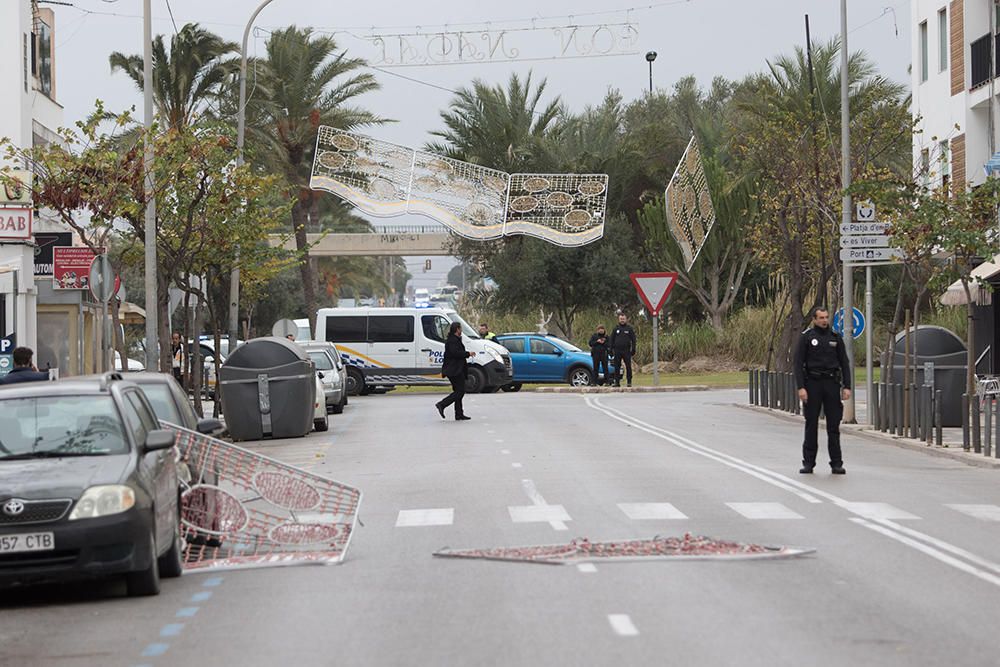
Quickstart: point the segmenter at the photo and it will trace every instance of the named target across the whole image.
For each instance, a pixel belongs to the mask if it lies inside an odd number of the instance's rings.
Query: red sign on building
[[[29,240],[32,238],[32,220],[33,212],[31,208],[0,208],[0,239]]]
[[[89,289],[89,270],[95,256],[93,251],[85,247],[54,247],[53,252],[53,289]]]

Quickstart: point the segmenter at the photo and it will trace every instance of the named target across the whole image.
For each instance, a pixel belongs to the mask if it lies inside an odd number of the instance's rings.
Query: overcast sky
[[[546,30],[508,33],[504,45],[538,61],[408,67],[374,72],[383,88],[357,101],[360,105],[397,122],[368,131],[389,141],[420,147],[440,125],[439,112],[452,98],[450,91],[478,78],[500,84],[514,72],[548,79],[550,94],[560,95],[572,111],[600,102],[609,88],[618,88],[628,101],[647,91],[649,73],[644,55],[649,50],[659,53],[653,65],[654,87],[669,88],[682,76],[693,75],[706,86],[717,75],[735,79],[764,68],[768,59],[804,44],[804,14],[809,13],[813,39],[824,42],[839,33],[839,1],[835,0],[648,0],[643,4],[627,0],[587,0],[563,1],[511,0],[498,4],[452,0],[366,1],[276,0],[260,14],[255,24],[265,30],[294,24],[332,32],[351,55],[377,62],[382,51],[364,38],[372,32],[407,33],[468,29],[471,43],[482,44],[474,29],[487,21],[493,30],[538,27]],[[107,55],[113,51],[142,54],[141,0],[72,0],[74,7],[55,6],[58,101],[64,105],[67,126],[89,114],[98,97],[112,110],[136,106],[141,118],[142,96],[124,74],[111,75]],[[885,75],[908,85],[910,58],[909,0],[849,0],[849,49],[866,51]],[[561,49],[560,35],[551,29],[559,26],[631,23],[637,33],[631,56],[552,59]],[[193,21],[239,43],[245,24],[260,0],[168,0],[178,27]],[[152,0],[155,33],[172,33],[174,29],[165,0]],[[430,275],[415,271],[421,286],[434,286],[446,270],[445,261],[438,261]],[[262,54],[267,34],[259,31],[249,42],[249,54]],[[422,45],[425,38],[410,37],[410,44]]]

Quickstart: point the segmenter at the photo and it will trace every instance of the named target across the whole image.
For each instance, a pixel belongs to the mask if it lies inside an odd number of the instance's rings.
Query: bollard
[[[870,414],[869,422],[875,430],[879,430],[879,418],[881,413],[882,407],[879,403],[879,388],[878,384],[874,384],[872,390],[872,395],[867,397]]]
[[[769,397],[768,388],[768,383],[767,379],[768,373],[767,371],[761,371],[760,383],[761,397],[760,405],[764,407],[768,406]]]
[[[987,395],[983,406],[985,425],[983,443],[983,453],[986,457],[990,457],[992,453],[993,409],[993,400],[992,396]]]
[[[797,392],[795,384],[795,378],[793,373],[787,373],[788,402],[787,411],[791,414],[795,414],[797,403]]]
[[[972,407],[971,412],[972,440],[973,451],[980,454],[982,450],[980,410],[978,395],[974,394],[970,396],[970,402]]]
[[[889,400],[888,400],[887,382],[881,382],[879,386],[880,400],[880,419],[881,417],[880,430],[885,433],[888,429],[890,409]]]
[[[926,401],[925,404],[925,419],[924,440],[927,445],[931,445],[933,441],[934,413],[934,391],[932,386],[925,386]]]
[[[889,433],[893,433],[895,428],[895,399],[891,383],[886,383],[884,388],[886,395],[886,413],[884,418],[885,424],[885,431]]]
[[[912,439],[918,439],[918,405],[917,386],[915,383],[911,383],[909,390],[909,394],[910,398],[909,403],[909,437]]]
[[[750,406],[754,404],[754,371],[750,370],[748,373],[748,384],[749,402]]]
[[[963,447],[963,451],[970,451],[970,420],[969,416],[970,408],[969,396],[967,393],[963,393],[962,398],[962,412],[963,416],[962,421]]]
[[[904,421],[903,417],[905,405],[904,402],[904,388],[901,382],[894,385],[896,396],[896,434],[899,438],[904,436]]]
[[[943,428],[941,412],[942,391],[936,389],[934,399],[934,421],[936,430],[935,437],[937,446],[943,446]]]

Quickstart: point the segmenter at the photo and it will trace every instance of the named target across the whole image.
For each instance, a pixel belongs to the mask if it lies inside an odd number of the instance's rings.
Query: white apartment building
[[[996,81],[998,7],[996,0],[911,0],[911,22],[913,29],[911,78],[912,84],[912,110],[916,122],[913,140],[913,160],[916,176],[930,185],[945,185],[951,187],[981,184],[986,178],[986,165],[999,150],[998,135],[997,95],[1000,91]]]

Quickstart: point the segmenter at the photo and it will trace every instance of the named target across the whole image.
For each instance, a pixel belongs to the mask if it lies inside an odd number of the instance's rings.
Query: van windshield
[[[457,322],[461,324],[463,336],[472,339],[479,339],[480,337],[477,330],[472,327],[454,311],[446,312],[446,314],[451,322]]]

